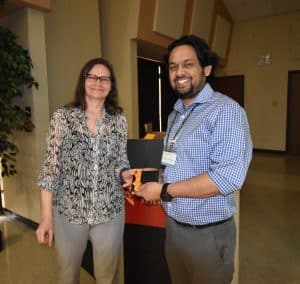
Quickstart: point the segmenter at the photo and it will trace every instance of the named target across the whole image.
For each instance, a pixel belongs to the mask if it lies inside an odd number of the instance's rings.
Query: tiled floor
[[[0,230],[2,230],[4,237],[4,243],[5,249],[0,254],[0,284],[53,284],[58,283],[57,277],[58,267],[55,258],[54,247],[50,248],[45,246],[39,245],[36,240],[33,230],[18,222],[0,216]],[[95,280],[83,269],[81,269],[81,283],[88,284],[95,284]]]
[[[241,193],[240,200],[241,205],[240,216],[240,284],[300,284],[300,176],[300,157],[290,157],[279,154],[255,153],[244,188]],[[3,232],[5,237],[5,248],[0,254],[0,284],[49,284],[57,283],[57,265],[55,261],[54,249],[41,246],[37,244],[32,230],[23,225],[10,220],[4,219],[0,224],[0,228]],[[81,275],[81,283],[87,284],[95,283],[94,279],[82,268]]]
[[[300,156],[289,156],[260,153],[256,153],[252,162],[245,186],[241,193],[240,224],[240,284],[293,284],[300,283]]]

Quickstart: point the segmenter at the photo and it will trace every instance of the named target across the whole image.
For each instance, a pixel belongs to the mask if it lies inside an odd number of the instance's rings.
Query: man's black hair
[[[194,48],[195,51],[198,59],[201,66],[204,67],[211,65],[212,69],[211,73],[209,77],[207,77],[207,81],[209,81],[213,78],[215,69],[218,67],[218,58],[217,54],[211,51],[208,45],[205,41],[205,40],[197,36],[193,35],[186,35],[172,42],[168,47],[168,51],[165,57],[165,62],[167,67],[168,67],[170,54],[174,48],[184,45],[188,45]]]

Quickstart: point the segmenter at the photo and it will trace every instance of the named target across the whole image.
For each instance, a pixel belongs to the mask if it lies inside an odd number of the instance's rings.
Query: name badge
[[[175,165],[176,159],[176,153],[165,151],[163,151],[162,156],[161,164],[165,166]]]

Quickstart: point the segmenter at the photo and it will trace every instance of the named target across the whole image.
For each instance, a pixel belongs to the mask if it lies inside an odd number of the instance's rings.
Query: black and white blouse
[[[87,126],[85,113],[79,108],[61,108],[54,113],[50,122],[47,138],[47,148],[45,157],[38,180],[38,184],[41,189],[53,192],[53,204],[57,209],[59,213],[65,215],[71,224],[96,224],[108,221],[119,214],[124,208],[124,192],[121,187],[120,182],[116,174],[116,170],[129,166],[127,155],[127,123],[124,114],[110,115],[104,111],[103,122],[99,127],[97,134],[93,134]]]

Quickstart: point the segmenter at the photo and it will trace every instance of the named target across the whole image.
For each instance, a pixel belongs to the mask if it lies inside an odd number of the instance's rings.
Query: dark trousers
[[[232,280],[234,271],[234,258],[236,242],[236,226],[233,218],[221,224],[204,228],[193,228],[184,226],[176,223],[172,218],[168,217],[166,232],[166,243],[165,248],[167,261],[171,277],[172,284],[230,284]]]

